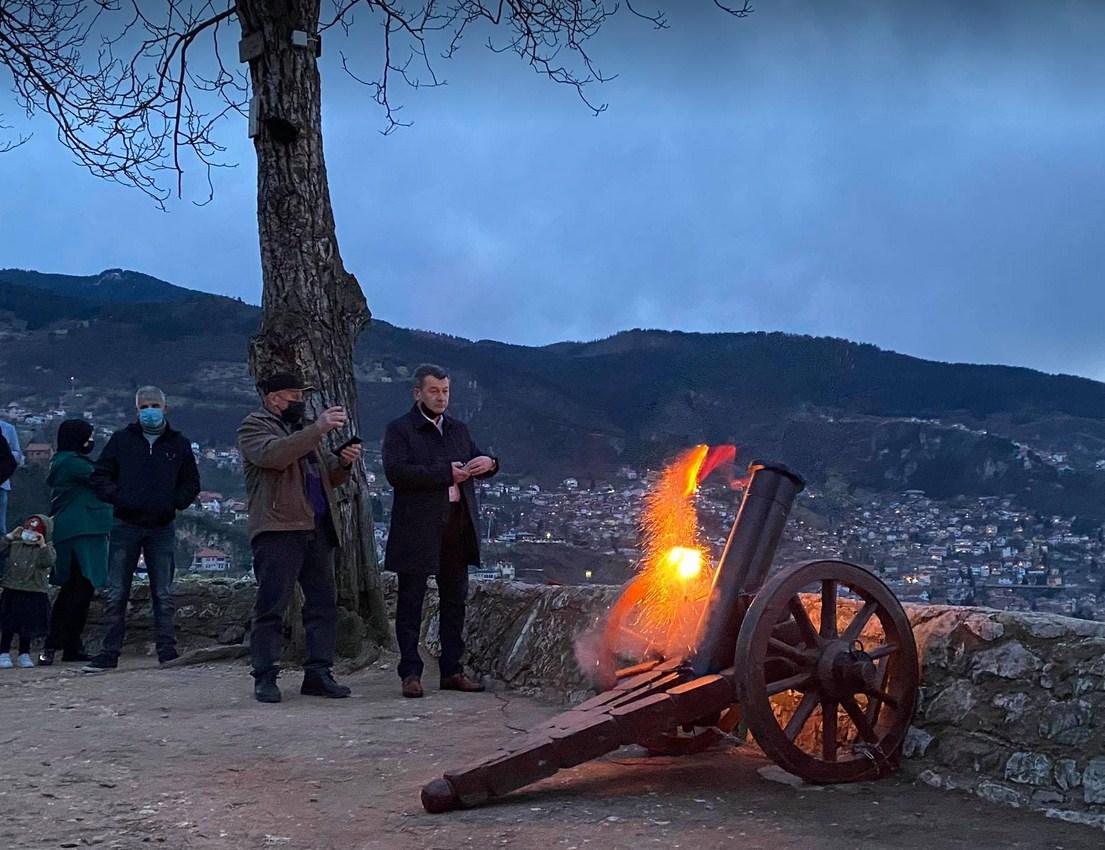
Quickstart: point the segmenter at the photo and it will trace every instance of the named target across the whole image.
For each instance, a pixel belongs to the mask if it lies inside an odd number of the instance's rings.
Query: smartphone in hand
[[[340,456],[345,449],[363,443],[362,439],[355,435],[333,450],[333,454]]]

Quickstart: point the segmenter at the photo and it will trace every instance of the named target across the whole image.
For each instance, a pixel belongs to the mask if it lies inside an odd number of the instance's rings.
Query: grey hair
[[[154,401],[158,402],[165,407],[166,398],[164,392],[158,387],[152,385],[148,385],[139,388],[136,393],[135,400],[136,407],[139,407],[143,401]]]
[[[421,389],[426,378],[432,377],[438,380],[444,380],[449,378],[449,374],[443,367],[433,364],[422,364],[415,371],[413,377],[413,384],[416,389]]]

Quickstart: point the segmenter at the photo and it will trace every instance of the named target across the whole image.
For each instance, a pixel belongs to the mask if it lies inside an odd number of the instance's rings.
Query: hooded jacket
[[[52,492],[51,515],[54,520],[53,540],[57,543],[86,535],[106,536],[110,533],[113,519],[111,506],[99,499],[91,487],[90,480],[95,467],[93,463],[87,456],[71,451],[60,451],[51,461],[47,482]]]
[[[53,520],[46,516],[37,514],[46,527],[45,542],[30,544],[19,539],[12,541],[5,536],[0,539],[0,553],[8,553],[8,567],[0,581],[0,586],[6,589],[46,593],[49,588],[49,575],[56,559],[55,551],[52,542]]]

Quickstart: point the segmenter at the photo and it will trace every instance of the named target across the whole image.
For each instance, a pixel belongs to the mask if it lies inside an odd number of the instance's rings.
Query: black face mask
[[[89,440],[78,449],[79,453],[83,455],[87,455],[91,453],[95,447],[95,443],[93,440]]]
[[[285,422],[293,425],[301,422],[305,413],[306,405],[304,401],[291,401],[288,405],[280,414],[281,419]]]

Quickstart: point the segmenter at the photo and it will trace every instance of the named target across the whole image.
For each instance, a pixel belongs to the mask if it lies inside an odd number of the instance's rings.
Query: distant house
[[[222,510],[222,504],[224,500],[223,494],[211,491],[201,491],[198,496],[197,500],[203,511],[219,515]]]
[[[230,500],[222,504],[222,511],[230,514],[233,521],[245,521],[248,517],[247,503],[239,500]]]
[[[203,548],[195,552],[191,566],[193,572],[226,572],[231,568],[231,562],[229,556],[221,550],[210,548]]]
[[[33,465],[44,465],[49,464],[53,456],[53,449],[49,443],[34,442],[27,445],[23,451],[26,462]]]

